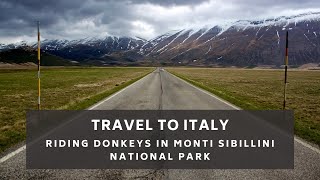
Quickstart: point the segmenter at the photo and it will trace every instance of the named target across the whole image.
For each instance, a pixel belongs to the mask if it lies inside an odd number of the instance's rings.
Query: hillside
[[[239,21],[215,26],[211,28],[204,28],[199,30],[189,29],[179,31],[165,36],[160,36],[148,42],[140,49],[138,53],[143,54],[148,58],[152,58],[174,64],[205,64],[246,65],[279,65],[283,64],[285,44],[285,33],[289,30],[289,54],[290,64],[299,65],[309,63],[320,63],[320,39],[318,36],[320,33],[320,13],[310,13],[289,17],[281,17],[273,19],[267,19],[259,21]]]
[[[32,49],[27,49],[19,48],[17,49],[13,49],[6,51],[0,52],[0,62],[7,63],[18,63],[16,64],[32,62],[37,64],[38,60],[37,59],[37,51],[36,51]],[[43,52],[42,51],[41,58],[41,65],[46,66],[59,66],[72,65],[76,65],[76,63],[73,63],[69,60],[64,59],[60,57]]]

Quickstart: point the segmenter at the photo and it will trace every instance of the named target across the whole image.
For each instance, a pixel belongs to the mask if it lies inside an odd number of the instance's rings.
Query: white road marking
[[[295,137],[294,136],[294,140],[307,148],[308,148],[316,152],[316,153],[320,154],[320,150],[317,148],[302,140]]]
[[[17,154],[26,149],[26,145],[23,146],[12,152],[8,154],[0,159],[0,164],[4,162]]]

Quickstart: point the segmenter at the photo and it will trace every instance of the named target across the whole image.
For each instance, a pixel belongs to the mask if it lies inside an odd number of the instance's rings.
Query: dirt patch
[[[297,68],[302,69],[309,69],[307,70],[315,69],[319,69],[320,70],[319,64],[315,63],[310,63],[302,65],[301,66]]]
[[[77,84],[73,86],[77,87],[81,87],[79,88],[84,87],[99,87],[103,85],[99,83],[92,83],[90,84]]]
[[[8,63],[0,62],[0,69],[26,69],[38,67],[36,66],[38,65],[32,62],[23,63],[19,64],[13,63]]]

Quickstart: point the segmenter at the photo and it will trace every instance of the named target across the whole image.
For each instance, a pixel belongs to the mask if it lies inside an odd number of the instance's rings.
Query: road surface
[[[198,179],[270,179],[320,179],[320,153],[319,149],[308,146],[300,140],[295,139],[295,170],[26,170],[25,167],[26,160],[25,151],[23,146],[9,155],[1,158],[0,165],[0,179],[191,179],[189,180]],[[195,87],[171,74],[164,70],[158,68],[157,70],[140,80],[97,104],[89,108],[98,110],[117,109],[143,110],[147,109],[154,110],[205,110],[236,109],[238,108],[229,103],[220,99],[213,95],[207,92]]]

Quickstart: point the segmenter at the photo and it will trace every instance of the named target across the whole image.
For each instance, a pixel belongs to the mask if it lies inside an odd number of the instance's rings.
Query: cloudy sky
[[[258,0],[168,0],[0,0],[0,43],[8,43],[22,41],[20,40],[34,41],[36,36],[36,21],[40,19],[41,25],[41,34],[42,38],[51,39],[74,39],[95,36],[115,35],[118,36],[136,36],[149,39],[168,31],[192,27],[201,27],[207,25],[214,25],[226,21],[233,21],[241,19],[255,19],[297,14],[307,12],[320,12],[320,0]]]

